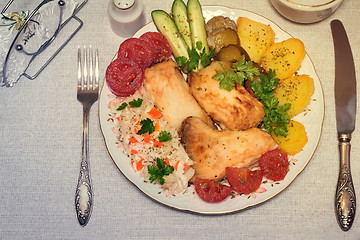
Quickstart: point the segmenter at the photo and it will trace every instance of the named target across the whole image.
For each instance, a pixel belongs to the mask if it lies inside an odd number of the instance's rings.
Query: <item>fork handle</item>
[[[89,221],[92,209],[93,201],[93,194],[91,184],[89,164],[89,154],[88,149],[89,143],[88,134],[89,118],[90,108],[84,105],[83,110],[83,128],[82,151],[82,157],[78,182],[76,190],[75,199],[75,205],[77,217],[79,222],[81,226],[85,226]]]

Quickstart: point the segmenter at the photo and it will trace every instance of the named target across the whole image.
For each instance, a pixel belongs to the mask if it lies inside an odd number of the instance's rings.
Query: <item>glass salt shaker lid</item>
[[[112,31],[117,35],[121,37],[127,38],[133,36],[135,32],[145,25],[145,18],[143,12],[143,3],[139,0],[110,0],[108,7],[108,11],[109,21]]]
[[[135,4],[135,0],[113,0],[114,5],[121,10],[126,10],[130,8]]]

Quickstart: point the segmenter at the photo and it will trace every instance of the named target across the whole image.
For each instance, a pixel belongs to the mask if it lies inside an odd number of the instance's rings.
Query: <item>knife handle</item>
[[[351,138],[351,134],[339,134],[338,138],[339,142],[340,164],[339,176],[337,186],[335,200],[335,208],[337,220],[340,226],[343,231],[347,231],[352,227],[353,221],[355,217],[356,207],[356,198],[350,170],[350,151],[351,147],[350,142]]]

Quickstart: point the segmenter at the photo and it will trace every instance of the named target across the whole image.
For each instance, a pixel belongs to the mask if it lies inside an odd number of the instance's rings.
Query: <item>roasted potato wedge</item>
[[[238,31],[237,31],[242,47],[246,50],[250,57],[252,61],[259,63],[261,62],[261,57],[266,49],[270,47],[274,42],[275,33],[271,27],[267,25],[249,19],[245,17],[239,17],[237,21]]]
[[[274,92],[274,96],[279,99],[279,105],[282,105],[290,102],[291,106],[287,113],[291,119],[292,118],[302,112],[303,112],[306,107],[309,103],[310,99],[314,92],[314,82],[312,78],[307,75],[297,75],[280,81],[277,88]]]
[[[286,40],[281,42],[275,43],[269,47],[261,58],[261,62],[266,71],[269,71],[269,69],[275,70],[277,78],[281,79],[285,79],[291,77],[301,66],[301,64],[305,56],[305,50],[303,42],[301,40],[294,38],[290,38]]]
[[[275,141],[279,146],[280,149],[285,152],[289,155],[294,155],[300,152],[306,144],[308,140],[307,134],[304,125],[299,122],[292,120],[291,120],[289,125],[287,126],[288,130],[287,136],[286,138],[282,136],[276,136],[272,132],[272,136]]]

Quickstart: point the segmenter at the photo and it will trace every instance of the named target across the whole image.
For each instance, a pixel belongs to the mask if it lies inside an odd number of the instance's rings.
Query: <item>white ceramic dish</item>
[[[340,5],[343,0],[270,0],[276,10],[282,15],[286,18],[292,21],[300,23],[312,23],[317,22],[323,20],[333,14]]]
[[[300,74],[309,74],[314,80],[315,90],[310,103],[306,112],[297,116],[296,120],[301,122],[305,125],[308,135],[309,140],[303,151],[290,160],[290,170],[285,179],[279,182],[269,182],[262,184],[259,192],[248,195],[243,195],[228,199],[222,202],[214,204],[205,202],[198,197],[192,185],[185,194],[172,195],[162,190],[159,185],[145,183],[142,178],[136,174],[130,164],[130,160],[116,144],[117,140],[116,135],[113,131],[113,124],[108,121],[110,111],[108,107],[109,103],[114,97],[104,81],[99,100],[99,118],[101,127],[107,148],[115,164],[124,175],[130,181],[145,194],[154,200],[167,206],[181,210],[205,214],[220,214],[233,212],[245,209],[267,201],[281,192],[292,183],[295,179],[304,169],[311,159],[318,145],[321,135],[322,127],[324,116],[324,99],[322,85],[315,71],[314,65],[307,54],[299,71]],[[276,41],[281,41],[290,38],[291,36],[270,20],[249,11],[218,6],[203,6],[204,15],[207,21],[214,16],[220,15],[227,16],[235,20],[240,16],[247,17],[250,19],[270,25],[276,33]],[[148,31],[157,31],[153,23],[149,23],[135,34],[135,38]]]

